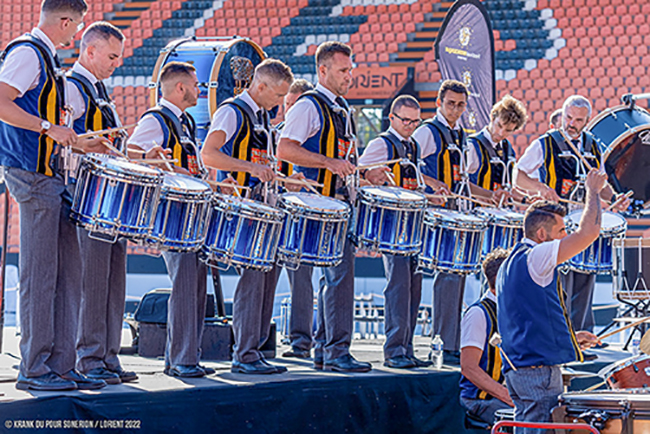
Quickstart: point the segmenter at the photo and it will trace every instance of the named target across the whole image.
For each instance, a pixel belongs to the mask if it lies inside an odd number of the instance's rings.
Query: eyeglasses
[[[76,32],[78,32],[82,30],[85,26],[85,24],[83,21],[77,24]],[[74,24],[75,22],[75,20],[71,18],[67,17],[63,17],[62,20],[68,20],[72,23]]]
[[[467,107],[467,103],[463,101],[456,102],[447,100],[442,103],[449,109],[452,110],[463,110]]]
[[[422,119],[412,119],[404,118],[394,113],[391,114],[400,120],[404,126],[418,126],[422,123]]]

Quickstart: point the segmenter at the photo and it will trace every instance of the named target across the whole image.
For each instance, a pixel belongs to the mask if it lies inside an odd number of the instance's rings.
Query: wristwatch
[[[45,120],[44,119],[41,123],[41,127],[40,134],[42,135],[47,133],[52,126],[52,125],[49,121]]]

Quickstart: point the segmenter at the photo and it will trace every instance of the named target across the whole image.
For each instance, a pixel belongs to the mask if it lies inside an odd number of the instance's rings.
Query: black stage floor
[[[459,368],[446,366],[440,371],[430,369],[396,370],[382,367],[382,340],[354,340],[352,351],[358,358],[373,363],[374,371],[364,374],[342,374],[314,371],[309,361],[278,358],[274,362],[288,365],[289,373],[265,377],[258,377],[229,373],[230,363],[204,363],[218,370],[216,374],[202,379],[179,380],[162,374],[163,361],[132,356],[121,356],[124,368],[138,372],[140,378],[138,382],[108,387],[96,392],[27,392],[16,390],[14,384],[18,360],[15,344],[5,342],[5,351],[0,358],[0,432],[123,432],[156,433],[370,433],[464,433],[464,413],[458,401]],[[598,361],[573,367],[578,370],[596,372],[609,362],[630,355],[610,350],[601,350]],[[429,338],[417,337],[416,354],[420,357],[427,357]],[[601,381],[598,377],[580,379],[580,389]]]

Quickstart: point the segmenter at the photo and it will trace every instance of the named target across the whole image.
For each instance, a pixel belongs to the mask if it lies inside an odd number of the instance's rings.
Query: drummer
[[[301,172],[308,178],[326,184],[320,191],[323,195],[352,202],[351,191],[346,184],[348,177],[354,174],[356,159],[355,127],[348,104],[343,97],[347,94],[352,81],[352,50],[347,44],[329,40],[319,45],[315,54],[318,83],[314,91],[305,93],[288,112],[278,147],[278,157],[293,163],[296,171]],[[318,294],[318,325],[315,337],[314,368],[342,372],[366,372],[372,370],[369,363],[357,361],[349,352],[353,329],[355,248],[351,241],[346,237],[342,261],[338,266],[322,268],[323,276]]]
[[[297,270],[286,269],[291,291],[291,305],[289,323],[289,343],[290,349],[283,353],[281,357],[309,358],[313,342],[313,320],[314,292],[312,284],[313,267],[301,264]],[[303,93],[313,90],[314,86],[305,79],[295,79],[284,99],[284,111],[285,115]],[[291,163],[281,162],[282,172],[288,175],[292,175]],[[283,122],[275,127],[280,133],[284,127],[285,123]]]
[[[598,338],[589,331],[574,332],[564,301],[565,297],[560,283],[558,266],[586,249],[599,236],[602,214],[599,196],[606,182],[607,175],[593,168],[585,178],[586,206],[579,226],[575,232],[567,236],[564,222],[565,210],[561,205],[544,200],[533,203],[526,212],[524,219],[524,240],[515,246],[498,273],[496,283],[498,314],[498,328],[502,338],[502,348],[516,370],[506,361],[504,368],[507,386],[515,406],[515,421],[550,422],[550,410],[556,406],[563,389],[560,365],[578,360],[583,361],[582,349],[588,348],[598,343]],[[543,430],[530,430],[526,432],[546,432]]]
[[[468,161],[468,168],[473,168],[470,172],[470,179],[472,183],[485,190],[491,192],[490,197],[494,203],[500,204],[503,197],[511,197],[520,202],[525,198],[521,193],[511,190],[512,182],[512,169],[516,160],[516,155],[514,149],[508,139],[509,136],[522,129],[527,119],[526,109],[522,103],[508,94],[507,95],[493,106],[490,116],[490,123],[476,134],[469,136],[468,141],[469,145],[474,147],[475,153],[468,153],[468,160],[477,156],[478,161]]]
[[[430,366],[433,362],[417,359],[414,354],[413,339],[421,299],[422,273],[417,272],[418,255],[407,256],[384,254],[382,256],[387,283],[384,289],[385,303],[385,320],[386,340],[384,346],[384,366],[401,369]],[[387,131],[369,143],[359,161],[360,165],[365,165],[392,160],[396,158],[408,158],[416,167],[420,159],[420,147],[411,137],[416,128],[422,123],[420,105],[416,99],[409,95],[400,95],[393,102],[389,113],[390,125]],[[376,185],[394,184],[410,190],[416,190],[418,186],[417,172],[414,167],[395,163],[388,167],[381,167],[361,172],[365,179]]]
[[[426,121],[414,132],[413,137],[420,146],[422,158],[426,164],[423,169],[423,174],[432,178],[431,187],[435,193],[448,195],[460,186],[462,165],[461,152],[449,150],[450,145],[454,145],[464,153],[472,154],[475,148],[467,146],[466,135],[459,122],[460,118],[467,106],[468,90],[464,84],[455,80],[445,80],[441,85],[438,94],[436,115]],[[444,344],[444,363],[458,365],[460,361],[459,356],[460,324],[462,304],[466,279],[465,275],[437,272],[434,278],[433,289],[434,312],[433,317],[433,335],[440,335]],[[467,160],[478,161],[478,158],[474,157]],[[469,168],[470,173],[476,168]]]
[[[238,185],[252,188],[252,199],[263,200],[265,187],[276,177],[269,160],[269,143],[267,139],[272,133],[268,111],[282,103],[294,78],[289,67],[279,60],[266,59],[256,67],[250,87],[237,97],[224,102],[215,113],[202,152],[206,164],[218,170],[218,180],[225,180],[232,176]],[[251,269],[240,269],[240,277],[235,291],[233,305],[233,324],[234,340],[232,372],[247,374],[275,374],[287,371],[286,367],[267,363],[260,349],[269,337],[275,291],[281,269],[276,265],[268,272]],[[259,133],[260,127],[266,133]]]
[[[116,384],[133,381],[138,378],[135,372],[126,371],[121,367],[118,355],[120,351],[126,289],[126,239],[122,238],[112,243],[91,238],[86,228],[78,227],[77,232],[81,254],[82,292],[77,339],[77,370],[91,379],[103,380],[109,384]],[[121,61],[125,36],[118,28],[107,22],[95,22],[87,28],[82,37],[79,59],[68,74],[68,96],[73,109],[74,129],[79,134],[121,126],[117,113],[110,105],[111,101],[102,79],[108,79]],[[126,139],[119,131],[104,139],[113,147],[124,152]],[[110,153],[107,147],[98,142],[91,152]]]
[[[467,309],[461,321],[461,349],[460,364],[461,368],[460,393],[461,405],[471,414],[489,424],[494,422],[496,410],[512,408],[514,404],[504,383],[504,378],[502,372],[502,357],[497,348],[488,344],[494,333],[498,333],[496,295],[495,281],[500,267],[509,254],[506,250],[498,248],[488,254],[482,264],[482,270],[488,284],[488,290],[480,299]]]
[[[549,130],[553,130],[557,129],[561,127],[562,117],[563,110],[560,108],[552,112],[550,116],[549,117]]]
[[[196,105],[200,93],[195,67],[189,63],[172,61],[162,67],[159,79],[162,97],[157,106],[146,111],[142,116],[128,142],[130,154],[145,155],[147,159],[175,157],[174,171],[198,177],[204,177],[206,173],[196,144],[195,123],[192,117],[186,110]],[[214,373],[214,369],[199,365],[201,351],[200,346],[202,337],[207,299],[207,266],[199,259],[199,252],[162,252],[172,284],[172,292],[168,302],[167,338],[165,354],[165,374],[175,377],[200,377]]]
[[[559,199],[580,199],[577,189],[579,178],[576,173],[577,158],[559,130],[551,130],[532,142],[516,165],[514,173],[514,182],[515,186],[531,194],[537,194],[556,203]],[[566,99],[562,108],[562,120],[561,131],[570,138],[574,145],[585,157],[593,167],[600,167],[601,154],[593,135],[584,129],[592,113],[591,103],[585,97],[574,95]],[[592,301],[596,278],[596,274],[587,274],[571,270],[567,275],[562,275],[563,285],[567,294],[567,309],[570,313],[572,323],[578,329],[593,330],[594,320],[592,309]],[[601,199],[608,203],[613,203],[622,193],[616,194],[607,183],[600,193]],[[621,211],[626,210],[630,202],[626,199],[616,208]],[[584,165],[580,162],[579,172],[586,173]],[[575,157],[565,157],[560,154],[572,155]]]

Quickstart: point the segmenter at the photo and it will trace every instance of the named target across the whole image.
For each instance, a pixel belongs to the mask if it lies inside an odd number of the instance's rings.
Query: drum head
[[[161,96],[158,87],[160,69],[169,62],[176,61],[188,62],[196,68],[196,72],[201,92],[196,106],[187,109],[197,123],[197,138],[203,141],[209,129],[211,119],[218,106],[227,99],[238,95],[249,86],[255,68],[265,57],[263,50],[254,42],[246,38],[209,38],[197,40],[172,41],[162,50],[155,68],[152,80],[156,86],[151,96],[156,97],[150,102],[153,107]]]
[[[610,183],[617,192],[624,192],[634,190],[635,204],[650,207],[650,113],[639,107],[630,110],[626,105],[607,110],[593,120],[588,128],[601,143],[601,149],[607,147],[614,147],[605,164]],[[646,213],[650,213],[650,209],[644,208]]]
[[[282,221],[283,214],[278,210],[272,207],[257,201],[253,200],[215,193],[214,198],[220,208],[225,208],[229,209],[235,213],[240,213],[255,217],[272,219],[278,221]]]
[[[305,209],[345,213],[349,211],[349,207],[346,203],[339,200],[310,193],[286,193],[281,196],[280,200],[287,208],[292,209],[298,208]]]
[[[620,215],[612,212],[604,211],[602,213],[601,233],[606,234],[623,232],[627,225],[626,220]],[[582,209],[578,210],[575,210],[571,212],[565,217],[566,223],[569,228],[577,228],[581,219],[583,211]]]
[[[476,216],[461,213],[457,211],[442,209],[427,209],[425,216],[427,220],[432,218],[438,221],[443,225],[446,226],[471,229],[483,229],[487,227],[487,221]]]
[[[94,165],[104,169],[120,173],[131,174],[149,177],[157,177],[161,176],[163,172],[159,169],[139,164],[133,163],[123,158],[104,154],[89,153],[84,156],[84,159]]]
[[[523,215],[506,209],[486,207],[479,207],[472,210],[476,215],[484,218],[491,219],[496,224],[500,226],[510,226],[523,227]]]
[[[174,191],[182,192],[201,193],[199,192],[211,191],[210,186],[205,182],[197,178],[183,174],[173,173],[165,173],[163,183],[163,188]]]
[[[426,197],[422,194],[418,192],[404,189],[400,187],[382,186],[370,186],[368,187],[363,187],[359,189],[361,197],[367,197],[386,202],[393,203],[411,202],[416,203],[422,202],[426,204]]]

